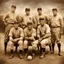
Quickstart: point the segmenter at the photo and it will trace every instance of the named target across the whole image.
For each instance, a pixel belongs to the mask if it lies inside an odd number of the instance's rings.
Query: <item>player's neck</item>
[[[31,14],[26,14],[26,16],[29,16]]]
[[[40,26],[43,27],[44,27],[44,23],[43,25]]]
[[[56,17],[58,15],[56,14],[52,16]]]
[[[18,28],[15,28],[15,30],[18,30]]]
[[[14,13],[16,12],[11,11],[11,13],[15,14]]]
[[[42,15],[42,13],[41,13],[37,15]]]
[[[33,30],[28,28],[29,32],[30,31]]]

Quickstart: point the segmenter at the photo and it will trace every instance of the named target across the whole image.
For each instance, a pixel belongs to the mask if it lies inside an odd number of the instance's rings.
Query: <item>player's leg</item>
[[[18,45],[19,54],[19,58],[22,59],[23,58],[22,54],[23,48],[23,41],[21,40],[18,41],[19,47]]]
[[[45,57],[45,50],[46,44],[45,46],[46,40],[42,40],[41,43],[40,53],[40,57],[41,59]]]
[[[52,52],[51,52],[53,55],[54,51],[55,43],[52,42]]]
[[[28,41],[26,40],[24,40],[24,46],[25,58],[27,58],[27,54],[28,48]]]
[[[10,24],[6,26],[5,31],[5,35],[4,46],[4,51],[6,55],[6,53],[7,46],[9,39],[9,32],[12,26],[13,28],[13,25],[11,24]]]
[[[32,57],[32,46],[28,46],[28,53],[27,51],[28,56],[31,55]]]
[[[60,38],[61,40],[60,28],[57,29],[56,38],[58,49],[58,55],[61,56],[61,43]]]
[[[60,40],[57,44],[58,48],[58,55],[61,56],[61,44]]]
[[[7,49],[8,37],[8,28],[7,26],[5,30],[5,34],[4,45],[4,53],[6,54],[7,53],[6,49]]]
[[[32,53],[34,59],[35,57],[35,52],[38,44],[38,40],[34,40],[36,41],[32,42]]]
[[[10,52],[11,54],[9,58],[12,59],[14,56],[13,51],[14,47],[14,43],[11,41],[8,42],[8,47],[10,48]]]
[[[52,51],[51,45],[53,44],[51,43],[49,44],[50,52]]]
[[[46,44],[49,44],[50,40],[50,38],[49,38],[42,40],[40,44],[41,44],[41,49],[40,53],[41,51],[41,56],[40,57],[41,59],[45,57],[45,52]]]
[[[54,32],[52,32],[51,35],[51,41],[52,44],[51,47],[52,45],[51,50],[52,48],[51,53],[52,55],[54,53],[55,41],[56,40]]]

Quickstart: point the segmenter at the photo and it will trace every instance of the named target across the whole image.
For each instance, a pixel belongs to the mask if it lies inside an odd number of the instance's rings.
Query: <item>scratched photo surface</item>
[[[16,13],[22,16],[23,15],[25,14],[25,8],[28,7],[31,9],[31,14],[33,15],[37,15],[37,8],[40,7],[41,7],[43,11],[42,12],[47,15],[52,15],[52,8],[57,8],[60,15],[61,14],[63,18],[64,21],[64,0],[0,0],[0,64],[64,64],[64,28],[63,29],[63,35],[61,37],[61,52],[62,56],[58,56],[57,53],[58,48],[57,47],[57,43],[55,46],[55,54],[49,54],[49,53],[45,55],[47,56],[43,59],[39,59],[38,55],[37,54],[36,58],[30,61],[28,61],[25,59],[20,59],[18,58],[18,54],[15,53],[15,55],[13,59],[9,59],[9,54],[3,54],[4,52],[4,44],[5,30],[5,26],[3,20],[3,16],[10,11],[11,5],[16,5],[17,9],[16,8]],[[47,47],[48,49],[50,48],[48,47]],[[64,27],[64,23],[63,26]]]

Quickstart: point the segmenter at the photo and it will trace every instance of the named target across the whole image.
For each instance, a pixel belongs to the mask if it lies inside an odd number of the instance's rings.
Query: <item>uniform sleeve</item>
[[[40,37],[40,27],[38,25],[37,30],[37,37]]]
[[[34,27],[37,27],[37,21],[35,16],[33,16],[32,20],[33,18]]]
[[[16,15],[16,20],[19,21],[19,15]]]
[[[11,28],[9,34],[9,39],[12,40],[13,38],[12,39],[13,33],[12,35],[13,31],[13,28]]]
[[[3,20],[5,25],[7,25],[7,22],[9,17],[9,13],[8,12],[5,16],[4,14]]]
[[[50,29],[49,25],[46,25],[46,34],[48,33],[52,33],[50,31]]]
[[[51,23],[52,15],[50,15],[49,18],[49,20],[47,24],[51,27]]]
[[[48,25],[48,21],[50,20],[49,17],[50,16],[45,15],[45,20]]]
[[[12,38],[13,28],[11,28],[9,33],[9,37],[10,35]]]
[[[60,20],[60,24],[61,28],[60,33],[63,34],[63,20],[62,15],[59,20]]]
[[[23,29],[20,28],[20,39],[23,39],[24,35]]]
[[[20,28],[20,36],[23,37],[24,37],[24,34],[23,29]]]
[[[36,30],[34,28],[32,35],[34,37],[36,37]]]
[[[24,30],[24,36],[27,37],[26,27]]]
[[[59,17],[61,27],[63,27],[63,19],[61,15],[60,18]]]

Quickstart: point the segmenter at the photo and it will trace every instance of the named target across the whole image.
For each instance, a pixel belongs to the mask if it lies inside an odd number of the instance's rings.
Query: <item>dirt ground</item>
[[[34,59],[30,61],[29,61],[25,59],[19,59],[17,54],[16,53],[13,59],[9,59],[9,54],[3,55],[3,51],[4,47],[3,44],[4,46],[4,34],[2,33],[0,33],[0,64],[64,64],[64,38],[63,34],[61,39],[62,45],[62,49],[61,47],[62,52],[62,56],[58,56],[57,53],[57,46],[55,46],[55,54],[49,54],[49,53],[45,55],[47,56],[43,59],[39,59],[38,55],[35,59]]]

